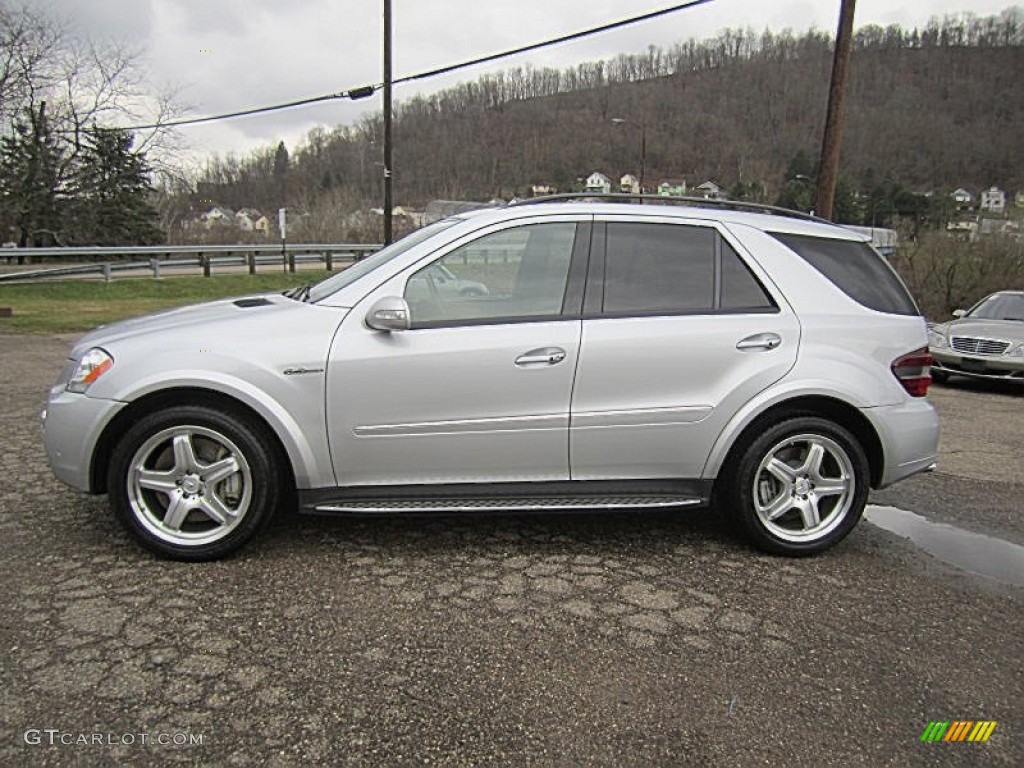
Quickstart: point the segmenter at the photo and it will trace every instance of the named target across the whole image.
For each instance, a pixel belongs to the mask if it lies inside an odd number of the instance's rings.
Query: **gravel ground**
[[[783,560],[752,551],[708,512],[382,520],[279,518],[258,543],[228,562],[188,565],[159,561],[136,548],[113,522],[104,499],[82,496],[53,479],[46,466],[36,418],[46,389],[57,372],[71,339],[0,335],[0,352],[8,374],[0,398],[4,445],[0,491],[2,692],[0,700],[0,766],[279,765],[798,766],[1023,765],[1024,592],[932,559],[907,541],[865,522],[837,549],[810,560]],[[971,386],[933,389],[945,425],[940,471],[876,494],[873,500],[1024,545],[1020,516],[1024,454],[1024,401],[1014,392]],[[987,744],[920,743],[929,720],[997,720]]]

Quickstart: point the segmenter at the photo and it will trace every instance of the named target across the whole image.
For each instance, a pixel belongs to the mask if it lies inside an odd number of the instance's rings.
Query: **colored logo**
[[[919,740],[923,742],[950,741],[961,742],[965,741],[974,742],[983,742],[988,740],[997,725],[997,721],[931,721],[925,729]]]

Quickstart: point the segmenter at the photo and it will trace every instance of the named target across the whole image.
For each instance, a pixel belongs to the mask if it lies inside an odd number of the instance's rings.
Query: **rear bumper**
[[[883,488],[918,473],[933,469],[937,461],[940,429],[938,415],[931,403],[922,398],[899,405],[864,409],[863,413],[873,424],[882,444],[884,463],[882,474],[877,487]]]

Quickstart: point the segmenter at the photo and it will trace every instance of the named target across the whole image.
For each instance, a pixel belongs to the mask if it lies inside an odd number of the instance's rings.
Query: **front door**
[[[584,265],[570,266],[585,257],[589,224],[567,220],[550,223],[520,224],[490,232],[418,264],[384,284],[356,306],[343,323],[333,343],[328,370],[328,427],[335,473],[340,485],[418,484],[568,480],[568,424],[570,399],[582,328],[579,313]],[[383,295],[403,295],[410,307],[412,329],[388,333],[369,329],[363,320],[368,306]]]

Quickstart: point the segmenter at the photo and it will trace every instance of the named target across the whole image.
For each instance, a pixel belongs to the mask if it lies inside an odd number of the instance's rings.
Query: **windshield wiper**
[[[285,296],[303,302],[307,301],[313,284],[311,282],[283,292]]]

